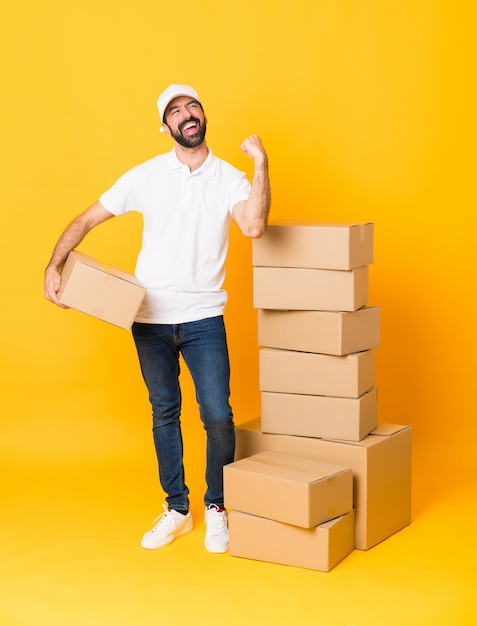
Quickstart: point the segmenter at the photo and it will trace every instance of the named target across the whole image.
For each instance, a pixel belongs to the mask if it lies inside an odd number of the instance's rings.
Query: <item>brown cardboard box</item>
[[[353,509],[353,479],[351,469],[306,458],[275,452],[263,452],[253,456],[241,459],[224,467],[224,494],[226,506],[231,509],[307,528],[312,527],[348,512]]]
[[[270,223],[263,237],[253,240],[253,265],[260,266],[295,267],[308,268],[335,269],[347,270],[373,263],[373,249],[374,227],[372,223],[364,223],[360,224],[350,223],[337,224],[282,222],[284,223]]]
[[[352,469],[354,480],[354,505],[356,517],[355,538],[355,547],[361,550],[369,549],[410,523],[411,519],[411,427],[401,425],[381,424],[368,436],[359,442],[332,441],[323,439],[273,434],[265,434],[261,432],[260,419],[256,419],[236,427],[237,442],[236,451],[236,460],[265,451],[275,451],[317,459],[322,461],[346,466]]]
[[[325,572],[329,571],[353,551],[354,545],[354,511],[329,521],[310,529],[306,529],[239,512],[232,511],[229,516],[230,547],[229,551],[232,556],[306,568]]]
[[[263,267],[253,267],[253,303],[255,308],[262,309],[340,311],[355,311],[367,303],[368,297],[368,265],[348,271],[339,270]]]
[[[369,350],[344,356],[339,356],[263,348],[259,354],[260,365],[259,369],[260,385],[261,391],[357,398],[375,386],[375,355],[374,350]]]
[[[361,308],[353,312],[331,311],[306,311],[258,310],[258,345],[265,347],[337,355],[344,355],[371,349],[379,346],[380,334],[380,308],[375,306]]]
[[[358,398],[342,398],[323,396],[267,392],[261,392],[261,428],[263,432],[270,433],[355,441],[359,441],[368,435],[377,425],[377,391],[375,387]]]
[[[128,330],[132,325],[146,292],[144,288],[134,276],[121,270],[102,263],[91,257],[76,251],[71,251],[61,272],[62,281],[58,296],[59,301],[67,306]]]

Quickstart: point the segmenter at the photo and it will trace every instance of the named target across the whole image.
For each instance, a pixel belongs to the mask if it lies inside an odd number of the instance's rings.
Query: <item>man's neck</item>
[[[175,149],[176,155],[180,162],[188,166],[191,172],[199,168],[205,161],[208,155],[208,149],[205,140],[201,145],[194,148],[186,148],[175,142]]]

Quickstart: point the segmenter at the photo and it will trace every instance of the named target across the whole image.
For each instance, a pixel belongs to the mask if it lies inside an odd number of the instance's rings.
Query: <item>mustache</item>
[[[191,123],[189,122],[193,122],[197,123],[198,127],[202,126],[201,125],[201,120],[195,117],[191,117],[185,120],[184,120],[179,124],[178,129],[181,133],[185,125]]]

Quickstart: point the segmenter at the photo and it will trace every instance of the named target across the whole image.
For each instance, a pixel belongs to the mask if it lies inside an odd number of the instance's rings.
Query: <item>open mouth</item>
[[[200,126],[200,120],[195,118],[193,119],[186,120],[180,124],[179,129],[180,132],[185,135],[191,135],[198,131]]]

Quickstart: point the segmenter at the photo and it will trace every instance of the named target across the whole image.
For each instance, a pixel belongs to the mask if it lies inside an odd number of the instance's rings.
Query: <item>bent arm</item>
[[[262,236],[266,229],[271,200],[270,184],[268,170],[268,158],[260,139],[256,135],[252,135],[242,143],[241,148],[248,156],[254,160],[254,174],[249,198],[245,201],[240,202],[235,205],[232,212],[234,218],[243,234],[248,237],[254,238],[258,238]]]
[[[45,297],[52,302],[60,307],[65,308],[58,300],[57,296],[61,283],[61,277],[59,272],[65,261],[70,251],[74,249],[84,238],[89,231],[94,227],[112,217],[112,213],[108,211],[98,201],[73,220],[68,226],[60,237],[54,249],[53,253],[45,271],[44,284],[44,289]]]

